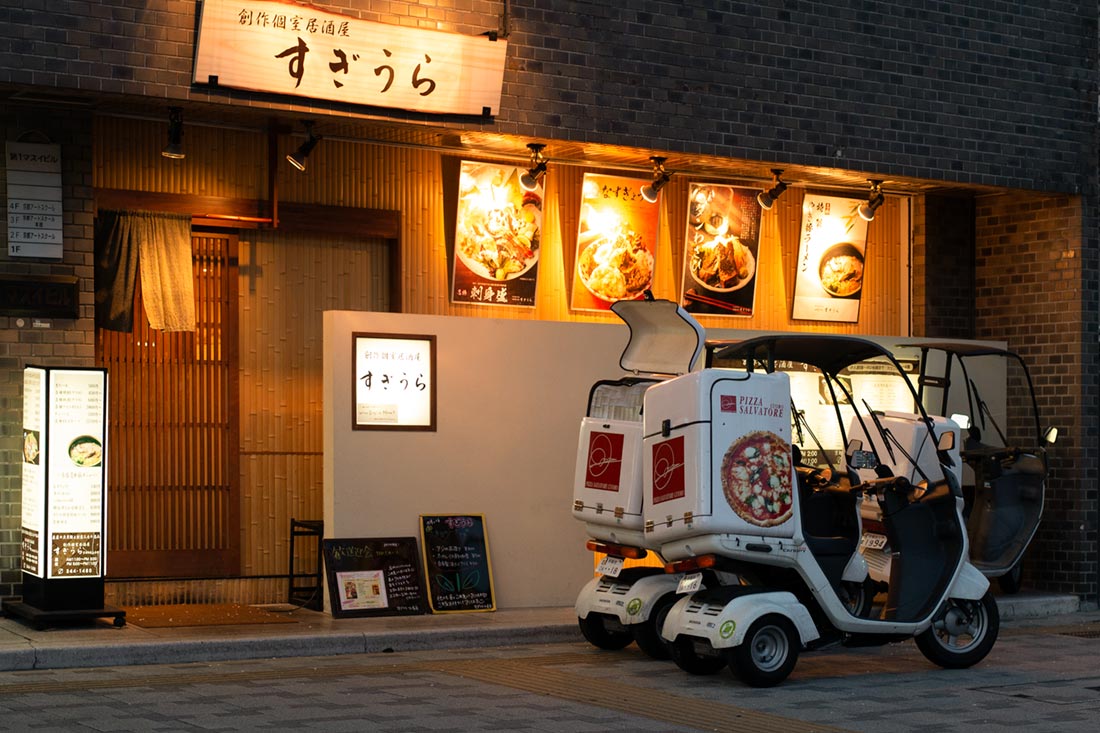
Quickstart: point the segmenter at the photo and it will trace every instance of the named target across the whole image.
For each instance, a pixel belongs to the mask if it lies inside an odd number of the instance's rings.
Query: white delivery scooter
[[[681,577],[652,566],[624,567],[625,559],[642,559],[655,549],[647,544],[643,531],[642,448],[642,406],[645,392],[660,381],[689,372],[702,351],[703,329],[689,314],[674,303],[665,300],[619,301],[611,309],[629,326],[630,336],[619,365],[632,376],[597,382],[590,391],[586,417],[582,419],[575,472],[573,516],[585,523],[588,549],[605,555],[599,563],[596,576],[581,589],[575,604],[580,629],[589,642],[602,649],[620,649],[633,641],[652,658],[667,659],[670,652],[657,632],[666,612],[677,599],[675,591]]]
[[[918,405],[919,427],[936,448],[937,472],[918,485],[899,475],[860,481],[859,470],[877,467],[876,444],[843,437],[848,414],[859,416],[868,435],[873,430],[840,372],[872,359],[904,372],[890,353],[871,341],[841,336],[789,335],[760,337],[726,347],[715,354],[719,360],[744,360],[744,369],[708,369],[654,385],[645,394],[643,473],[647,545],[658,546],[669,571],[689,573],[678,588],[686,594],[670,609],[661,631],[678,666],[692,673],[714,673],[727,663],[744,682],[757,686],[777,685],[793,671],[800,650],[834,645],[875,645],[914,638],[925,657],[944,667],[969,667],[985,657],[996,641],[1000,619],[986,578],[969,563],[960,487],[950,466],[960,438],[958,427],[945,423],[940,434]],[[814,467],[796,467],[791,444],[791,386],[788,374],[774,371],[777,361],[814,366],[823,382],[845,450],[847,476],[830,476]],[[844,588],[867,582],[867,565],[858,549],[861,529],[859,503],[879,503],[887,535],[896,549],[884,605],[871,610],[846,601]],[[726,570],[741,579],[738,584],[696,590],[697,571],[703,568]],[[907,379],[902,382],[916,405],[916,394]]]

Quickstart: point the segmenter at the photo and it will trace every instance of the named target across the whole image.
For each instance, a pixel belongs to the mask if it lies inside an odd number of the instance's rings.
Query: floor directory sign
[[[107,390],[106,371],[101,369],[27,367],[24,371],[24,411],[22,453],[22,567],[27,574],[43,579],[78,578],[102,578],[105,574],[105,553],[104,530],[106,473],[106,408]]]

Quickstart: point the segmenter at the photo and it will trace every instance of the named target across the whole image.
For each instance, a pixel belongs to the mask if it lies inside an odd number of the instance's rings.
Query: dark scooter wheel
[[[916,637],[916,644],[927,659],[944,668],[967,668],[981,661],[993,647],[999,631],[999,612],[993,596],[987,591],[980,600],[949,599],[931,627]]]
[[[727,651],[728,661],[733,672],[744,683],[754,687],[771,687],[785,680],[793,670],[797,660],[801,644],[799,635],[790,621],[780,615],[772,614],[761,618],[752,624],[741,644]]]
[[[650,657],[657,660],[666,660],[670,658],[669,644],[661,637],[660,632],[669,611],[678,599],[676,593],[668,593],[659,598],[646,621],[630,626],[634,641],[643,652]]]
[[[726,665],[726,660],[719,654],[699,654],[695,647],[695,641],[690,637],[682,635],[669,644],[670,657],[678,667],[686,672],[696,675],[712,675],[721,671]]]
[[[1020,590],[1022,581],[1022,560],[1016,563],[1006,574],[1002,575],[997,578],[998,584],[1001,590],[1007,594],[1015,594]]]
[[[596,613],[590,613],[586,618],[578,618],[579,626],[583,636],[590,643],[598,648],[606,650],[618,650],[624,648],[634,640],[629,631],[613,631],[608,629],[601,615]]]

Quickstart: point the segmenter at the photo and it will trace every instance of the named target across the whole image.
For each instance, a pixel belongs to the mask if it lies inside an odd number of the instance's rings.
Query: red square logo
[[[737,413],[738,411],[738,403],[736,395],[720,395],[720,412]]]
[[[616,492],[620,490],[621,468],[623,457],[624,435],[620,433],[609,433],[592,431],[590,435],[584,488]]]
[[[652,445],[652,464],[651,497],[654,505],[667,501],[682,498],[685,494],[684,437],[679,436]]]

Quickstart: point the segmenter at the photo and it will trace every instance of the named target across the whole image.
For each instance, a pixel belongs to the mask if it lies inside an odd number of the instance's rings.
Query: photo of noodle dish
[[[23,449],[23,454],[24,462],[38,465],[40,452],[38,431],[30,430],[24,430]]]
[[[587,289],[596,297],[609,302],[639,297],[651,284],[654,272],[654,258],[645,245],[641,235],[625,227],[619,227],[614,233],[595,237],[583,247],[577,259],[578,274]]]
[[[95,467],[101,464],[103,456],[103,450],[101,442],[92,436],[82,436],[75,439],[70,443],[68,452],[70,460],[76,465],[82,467]]]
[[[491,179],[486,181],[487,176],[464,176],[462,180],[455,244],[458,257],[473,273],[483,278],[496,281],[505,281],[517,278],[532,268],[538,260],[541,224],[541,198],[536,192],[522,192],[517,183]]]
[[[827,249],[820,260],[819,276],[822,287],[830,295],[840,298],[850,297],[861,291],[864,272],[864,260],[861,252],[851,243],[841,243]]]
[[[693,245],[688,261],[688,265],[691,276],[698,284],[709,290],[720,292],[729,292],[737,290],[746,285],[755,274],[755,260],[749,248],[735,235],[721,235],[708,239],[702,239]]]

